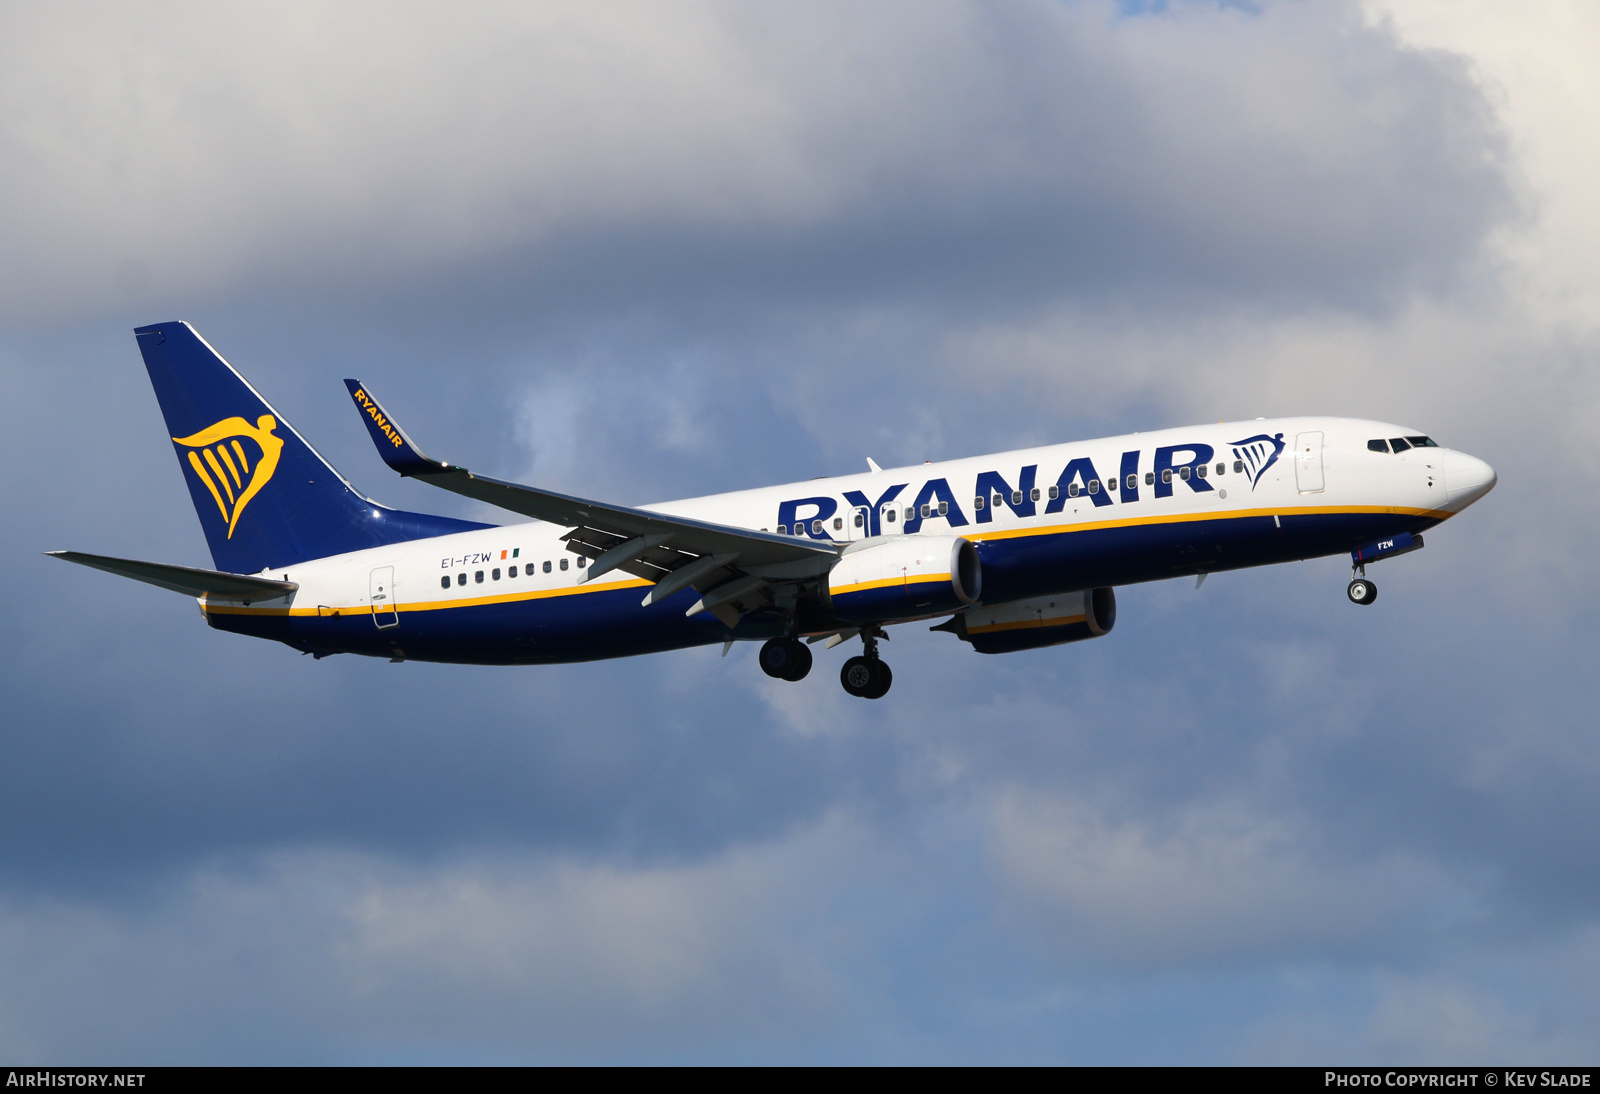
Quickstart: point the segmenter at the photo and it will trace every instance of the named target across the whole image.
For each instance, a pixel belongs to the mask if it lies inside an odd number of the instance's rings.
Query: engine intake
[[[981,596],[981,565],[975,544],[961,537],[896,536],[862,541],[847,548],[829,575],[829,593],[833,611],[839,618],[849,621],[874,622],[939,615],[968,606]]]

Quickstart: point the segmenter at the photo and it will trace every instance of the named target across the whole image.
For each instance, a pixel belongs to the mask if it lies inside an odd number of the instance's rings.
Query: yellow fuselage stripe
[[[1340,506],[1336,507],[1303,507],[1146,516],[1076,524],[1053,524],[1036,527],[962,533],[963,538],[979,542],[1024,537],[1043,536],[1155,524],[1244,519],[1255,517],[1306,515],[1379,514],[1431,517],[1442,520],[1454,515],[1448,510],[1388,506]],[[629,588],[644,588],[653,583],[635,578],[620,581],[453,600],[423,601],[393,605],[394,610],[404,612],[434,611],[560,597]],[[220,614],[250,614],[313,617],[323,613],[319,607],[261,608],[229,604],[207,605],[206,610]],[[832,591],[835,596],[905,583],[904,576],[851,585]],[[332,606],[342,616],[370,611],[370,605]],[[950,574],[918,575],[911,584],[950,580]]]
[[[928,583],[947,583],[952,579],[949,573],[942,574],[927,574],[910,577],[903,575],[891,578],[863,582],[837,588],[831,590],[831,595],[836,596],[888,587],[918,585]]]
[[[620,581],[595,583],[590,585],[467,598],[449,601],[437,600],[384,605],[384,611],[415,612],[432,611],[536,600],[629,588],[643,588],[653,584],[642,579],[634,578]],[[275,608],[261,608],[230,604],[207,605],[208,611],[220,614],[255,614],[312,617],[337,611],[341,616],[365,614],[371,610],[370,605]]]
[[[1341,506],[1305,507],[1258,509],[1159,515],[1154,515],[1069,524],[1058,523],[1032,527],[961,533],[963,537],[977,542],[1033,536],[1049,535],[1156,524],[1242,519],[1258,517],[1309,515],[1377,514],[1423,516],[1445,519],[1454,514],[1445,510],[1389,506]]]

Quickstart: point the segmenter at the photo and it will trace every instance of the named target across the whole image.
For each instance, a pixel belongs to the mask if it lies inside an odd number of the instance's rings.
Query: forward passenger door
[[[1324,491],[1323,448],[1323,434],[1320,430],[1299,433],[1296,438],[1295,461],[1295,472],[1298,491],[1303,494]]]

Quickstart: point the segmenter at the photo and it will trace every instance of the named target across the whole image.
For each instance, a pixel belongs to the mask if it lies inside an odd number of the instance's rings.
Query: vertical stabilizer
[[[479,528],[486,525],[389,509],[361,496],[185,321],[139,327],[134,331],[217,569],[234,573],[256,573],[330,555]]]

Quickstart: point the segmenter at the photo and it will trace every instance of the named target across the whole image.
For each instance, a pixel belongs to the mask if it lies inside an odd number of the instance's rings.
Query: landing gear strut
[[[1355,571],[1356,575],[1350,583],[1347,589],[1347,595],[1353,603],[1364,605],[1371,605],[1377,599],[1377,586],[1365,577],[1365,566],[1358,566]]]
[[[812,653],[806,645],[794,638],[775,638],[766,642],[761,648],[758,659],[762,669],[768,676],[793,682],[803,679],[809,672],[813,663]]]
[[[882,698],[889,690],[892,683],[892,673],[888,665],[880,659],[876,642],[881,633],[875,628],[864,628],[861,633],[864,645],[864,655],[852,657],[845,662],[840,675],[841,683],[845,691],[852,696],[871,699]]]

